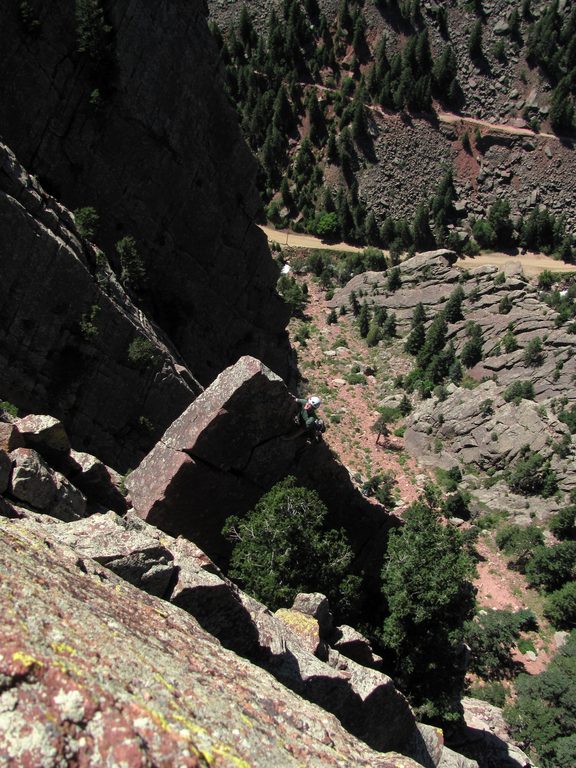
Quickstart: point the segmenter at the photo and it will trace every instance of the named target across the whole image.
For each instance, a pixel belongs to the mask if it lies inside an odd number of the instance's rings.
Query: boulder
[[[398,522],[364,500],[353,484],[349,474],[323,442],[313,443],[304,435],[290,437],[294,416],[299,407],[281,379],[255,358],[244,357],[224,371],[169,428],[155,447],[126,480],[135,511],[140,517],[173,535],[182,535],[197,543],[218,564],[225,563],[231,547],[221,534],[226,519],[232,514],[239,515],[246,513],[270,487],[288,475],[294,475],[304,485],[315,489],[328,508],[332,527],[345,527],[356,551],[365,546],[367,559],[376,558],[373,573],[379,572],[378,563],[382,556],[386,529]]]
[[[27,447],[35,449],[42,455],[65,454],[69,452],[71,446],[66,431],[62,422],[52,416],[32,414],[18,420],[16,426],[23,437]]]
[[[324,661],[327,655],[327,649],[325,644],[321,639],[318,621],[311,616],[294,609],[282,608],[277,610],[274,614],[278,619],[286,624],[299,638],[302,644],[311,653]]]
[[[292,607],[293,609],[308,615],[317,620],[319,627],[321,637],[325,639],[331,634],[333,627],[333,619],[328,599],[326,596],[320,593],[298,593],[295,598]]]
[[[82,491],[90,501],[95,502],[110,510],[122,514],[127,510],[128,506],[122,487],[122,476],[117,472],[92,455],[72,450],[66,465],[66,475],[74,485]]]
[[[0,421],[0,450],[3,450],[8,453],[17,448],[25,447],[24,439],[20,433],[17,426],[13,423]]]
[[[37,452],[29,448],[18,448],[10,453],[10,457],[13,463],[13,468],[10,489],[11,495],[39,510],[47,510],[56,497],[57,487],[54,475],[48,466]]]
[[[81,519],[86,516],[86,500],[83,494],[64,477],[57,472],[53,474],[56,487],[56,493],[54,498],[47,511],[49,515],[65,522]]]
[[[375,655],[368,640],[359,632],[353,628],[346,625],[342,625],[337,627],[330,639],[331,646],[337,651],[343,655],[361,665],[374,668],[381,668],[382,659],[379,656]]]
[[[12,468],[12,464],[10,458],[4,450],[0,449],[0,494],[3,494],[9,486]]]

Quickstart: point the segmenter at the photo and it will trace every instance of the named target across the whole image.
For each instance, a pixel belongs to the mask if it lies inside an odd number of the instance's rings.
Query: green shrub
[[[88,55],[93,61],[102,61],[106,56],[106,50],[111,29],[105,22],[103,9],[99,0],[76,0],[76,16],[77,48],[78,52]]]
[[[292,315],[302,311],[308,300],[306,293],[293,276],[283,275],[279,279],[277,285],[277,290],[287,304],[289,305]]]
[[[159,360],[159,352],[157,347],[150,341],[142,337],[138,337],[130,343],[128,350],[128,361],[136,367],[141,368],[151,367],[157,364]]]
[[[565,541],[552,546],[540,546],[535,548],[525,570],[526,575],[529,585],[545,592],[554,592],[576,577],[576,541]]]
[[[120,260],[121,271],[120,280],[125,287],[132,287],[137,290],[142,288],[146,280],[146,270],[143,258],[137,249],[136,242],[132,236],[126,236],[116,243],[116,250]]]
[[[520,571],[524,570],[535,548],[542,545],[544,540],[542,532],[538,526],[532,524],[528,526],[524,527],[512,524],[508,524],[501,528],[496,535],[496,543],[499,549],[507,555],[512,557],[511,565]]]
[[[80,320],[79,325],[80,332],[85,341],[91,342],[97,338],[99,333],[99,329],[96,323],[97,317],[101,310],[98,305],[92,305],[89,312],[85,313]]]
[[[560,540],[576,540],[576,505],[572,505],[560,510],[551,518],[549,527],[552,533]]]
[[[506,689],[502,683],[497,681],[490,681],[492,682],[487,682],[483,685],[472,686],[469,691],[469,696],[486,702],[496,707],[503,708],[506,702]]]
[[[522,399],[527,399],[534,400],[534,388],[532,382],[528,381],[515,381],[506,388],[503,393],[503,397],[506,402],[512,402],[516,405],[518,405]]]
[[[490,680],[511,678],[518,669],[512,656],[512,652],[520,636],[522,624],[525,618],[506,610],[491,610],[477,616],[474,620],[467,625],[466,636],[466,641],[470,649],[470,659],[469,670],[483,679]]]
[[[535,754],[535,759],[542,768],[572,768],[576,763],[576,713],[574,705],[576,698],[576,633],[572,632],[568,641],[557,653],[546,670],[537,676],[521,674],[516,681],[516,690],[517,696],[513,705],[503,711],[511,729],[513,738],[522,744],[524,750]]]
[[[96,231],[99,223],[99,217],[94,207],[84,207],[75,210],[74,213],[77,229],[82,236],[90,240],[94,237]]]
[[[14,405],[8,401],[2,400],[0,403],[0,410],[14,417],[18,417],[18,408]]]
[[[547,597],[544,610],[544,614],[553,625],[558,629],[573,630],[576,626],[576,581],[570,581],[557,591],[552,593]]]
[[[321,592],[327,595],[336,609],[344,607],[358,596],[353,593],[358,587],[358,580],[349,576],[353,554],[342,530],[325,529],[327,510],[315,491],[297,486],[295,477],[287,477],[263,496],[252,511],[242,518],[230,517],[222,532],[233,544],[229,576],[239,582],[246,591],[273,610],[291,604],[298,592]]]
[[[542,364],[545,358],[542,341],[539,337],[532,338],[524,350],[523,358],[524,364],[533,368]]]
[[[540,495],[546,498],[554,494],[558,486],[556,475],[550,466],[549,460],[544,459],[540,454],[525,447],[516,462],[507,472],[507,482],[512,491],[525,496]]]

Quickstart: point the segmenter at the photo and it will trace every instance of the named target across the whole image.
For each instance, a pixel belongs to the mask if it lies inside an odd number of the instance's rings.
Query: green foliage
[[[312,230],[315,235],[323,239],[331,240],[337,238],[339,235],[339,227],[338,218],[336,212],[323,212],[316,219]]]
[[[549,547],[544,546],[536,547],[527,565],[525,571],[529,585],[545,592],[552,592],[561,588],[568,582],[576,579],[576,541],[565,541]]]
[[[96,321],[99,313],[101,312],[99,305],[92,305],[88,313],[83,314],[79,324],[81,334],[85,341],[93,341],[98,337],[99,331]]]
[[[470,368],[477,364],[482,358],[482,351],[483,343],[481,326],[474,322],[467,323],[467,333],[468,339],[464,345],[460,357],[460,361],[465,367]]]
[[[366,301],[364,301],[361,306],[360,312],[358,318],[358,327],[361,338],[366,338],[367,334],[368,336],[370,318],[368,306]]]
[[[482,23],[479,19],[474,25],[471,32],[469,40],[468,49],[471,60],[477,60],[481,59],[483,55],[482,48]]]
[[[555,473],[550,466],[550,461],[545,459],[537,452],[532,451],[525,445],[516,462],[506,473],[508,484],[512,491],[525,496],[540,495],[545,498],[554,494],[557,489],[557,479]]]
[[[504,708],[506,701],[506,687],[500,682],[496,681],[492,681],[481,685],[472,686],[469,691],[469,695],[474,698],[488,703],[499,708]]]
[[[35,35],[40,31],[40,22],[36,17],[30,3],[26,0],[22,0],[19,4],[18,8],[20,21],[24,29],[28,34]]]
[[[382,587],[388,610],[382,633],[383,642],[394,654],[396,661],[396,673],[421,718],[450,720],[459,718],[459,703],[464,671],[458,664],[459,644],[463,637],[464,624],[472,615],[474,604],[473,592],[469,579],[472,573],[472,564],[462,545],[461,535],[455,528],[441,525],[432,506],[435,500],[430,497],[430,502],[420,500],[411,506],[404,515],[405,523],[401,528],[391,531],[382,574]]]
[[[128,348],[128,361],[134,366],[142,369],[154,366],[159,362],[159,352],[156,346],[149,340],[142,337],[136,337],[130,344]]]
[[[509,524],[502,527],[496,534],[496,543],[499,549],[507,555],[513,557],[511,565],[517,569],[523,571],[534,549],[543,544],[543,535],[541,529],[532,524],[525,527]]]
[[[106,50],[111,29],[105,22],[103,9],[99,0],[75,0],[76,29],[77,35],[77,51],[84,54],[94,61],[102,61],[106,55]]]
[[[567,583],[562,587],[548,596],[545,603],[544,614],[553,625],[558,629],[571,630],[576,628],[576,579]]]
[[[469,670],[485,680],[499,680],[513,677],[517,671],[517,666],[512,657],[512,652],[519,638],[525,622],[525,616],[505,610],[490,610],[477,616],[474,621],[467,624],[466,641],[470,648],[470,661]]]
[[[353,590],[358,586],[357,579],[349,575],[353,554],[343,532],[326,528],[327,510],[315,491],[298,486],[294,477],[286,477],[263,496],[252,511],[242,518],[229,517],[223,532],[234,544],[229,573],[230,577],[238,581],[245,590],[273,610],[291,604],[298,592],[321,592],[327,595],[336,609],[345,608],[349,601],[355,598]]]
[[[302,311],[308,300],[307,295],[293,276],[287,275],[281,275],[277,284],[277,289],[284,300],[289,306],[292,315],[296,314]]]
[[[0,402],[0,411],[7,413],[12,416],[16,417],[19,415],[17,407],[8,401],[2,400]]]
[[[462,491],[456,490],[457,491],[447,496],[444,502],[444,513],[447,518],[451,518],[453,517],[468,520],[470,516],[469,506],[470,496],[468,493]]]
[[[78,231],[82,236],[90,240],[94,237],[96,231],[99,223],[99,217],[96,211],[93,207],[84,207],[74,211],[74,215]]]
[[[496,233],[490,221],[483,219],[477,219],[472,226],[472,231],[474,238],[480,247],[491,249],[496,245],[497,240]]]
[[[534,388],[532,382],[528,381],[515,381],[506,388],[503,393],[503,399],[507,402],[512,402],[516,405],[518,405],[522,399],[534,400]]]
[[[120,280],[125,287],[132,287],[137,290],[141,289],[146,281],[146,270],[143,258],[137,249],[136,242],[132,236],[126,236],[116,243],[116,251],[119,257],[121,269]]]
[[[543,363],[545,355],[544,354],[542,340],[538,337],[533,337],[524,349],[523,360],[525,365],[533,367],[539,366]]]
[[[387,283],[387,287],[388,291],[393,292],[400,288],[402,283],[401,278],[401,272],[399,267],[393,267],[388,274]]]
[[[576,540],[576,505],[572,504],[560,510],[551,518],[549,526],[552,533],[560,540]]]
[[[498,310],[499,314],[507,314],[511,311],[513,307],[513,303],[509,295],[507,293],[500,301],[498,305]],[[515,344],[515,339],[514,342]]]
[[[513,705],[505,711],[505,716],[512,729],[513,738],[522,744],[523,748],[535,753],[535,758],[543,768],[572,768],[576,763],[576,740],[573,736],[576,732],[576,633],[572,632],[567,642],[557,653],[546,670],[538,675],[519,675],[516,685],[517,697]]]
[[[448,323],[454,323],[463,319],[463,316],[461,306],[465,296],[464,292],[461,286],[459,284],[452,292],[444,309],[445,318]]]

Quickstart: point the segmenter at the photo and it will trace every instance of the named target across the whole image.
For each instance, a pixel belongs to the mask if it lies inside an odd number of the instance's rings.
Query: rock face
[[[174,423],[126,481],[136,513],[149,522],[174,535],[181,534],[194,541],[220,564],[226,557],[230,549],[220,533],[229,515],[247,512],[270,487],[289,474],[295,475],[304,485],[314,488],[329,508],[331,525],[345,527],[357,553],[365,547],[383,553],[382,539],[388,527],[395,522],[381,509],[368,504],[353,486],[347,471],[336,459],[324,443],[309,443],[304,436],[288,439],[298,407],[281,379],[254,358],[244,357],[219,376]],[[371,556],[365,549],[362,560]]]
[[[222,766],[370,766],[374,768],[416,768],[419,764],[397,753],[377,753],[348,733],[332,715],[292,693],[266,673],[225,649],[184,611],[137,589],[91,560],[79,561],[76,552],[30,529],[19,532],[10,521],[0,521],[0,568],[3,574],[0,589],[3,619],[0,629],[0,751],[13,764],[51,767],[73,763],[139,767],[145,764],[198,767],[216,763]]]
[[[346,728],[374,748],[383,751],[394,749],[405,751],[416,727],[414,717],[403,696],[397,692],[390,677],[350,661],[338,666],[321,662],[311,645],[310,625],[316,620],[297,611],[282,610],[273,615],[264,606],[235,587],[195,545],[181,538],[173,539],[135,517],[120,518],[112,512],[65,525],[52,526],[47,530],[52,538],[73,548],[85,568],[94,560],[141,589],[171,602],[194,616],[205,629],[226,647],[265,669],[290,689],[336,715]],[[42,526],[34,520],[20,523],[28,530],[42,533]]]
[[[285,324],[288,313],[274,290],[277,275],[263,235],[252,223],[257,203],[253,187],[254,163],[241,138],[218,81],[216,57],[201,4],[163,2],[148,8],[127,1],[112,4],[114,74],[104,88],[98,62],[79,52],[74,8],[61,0],[48,9],[34,8],[35,34],[25,27],[16,7],[0,8],[0,37],[5,54],[0,67],[0,91],[5,108],[0,119],[0,133],[29,169],[71,208],[94,206],[100,218],[96,237],[106,253],[99,252],[81,237],[71,214],[26,173],[6,146],[0,146],[0,235],[2,275],[0,290],[0,393],[24,411],[47,411],[63,421],[75,448],[95,454],[121,471],[133,467],[174,419],[215,375],[245,351],[255,351],[288,378],[290,366]],[[123,268],[114,245],[127,235],[132,236],[148,277],[139,292],[124,279],[127,293],[116,280]]]
[[[81,239],[70,213],[45,193],[5,146],[0,145],[0,260],[3,278],[0,282],[0,393],[26,411],[43,410],[62,420],[74,444],[104,458],[109,463],[122,469],[132,466],[160,433],[202,389],[170,349],[165,338],[158,334],[121,288],[99,251]],[[60,445],[53,427],[45,425],[56,452],[68,446]],[[147,355],[136,360],[130,351],[135,342],[147,351]]]

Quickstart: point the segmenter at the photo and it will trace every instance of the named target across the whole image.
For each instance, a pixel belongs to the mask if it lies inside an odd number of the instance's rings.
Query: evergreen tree
[[[473,60],[479,60],[483,57],[482,44],[482,22],[478,20],[472,29],[469,41],[469,45],[468,47],[470,58]]]
[[[464,292],[461,286],[457,286],[452,292],[444,309],[445,318],[448,323],[454,323],[463,319],[461,306],[465,296]]]
[[[75,14],[76,18],[77,48],[78,52],[86,54],[92,61],[102,62],[107,54],[108,41],[111,29],[105,22],[103,9],[100,0],[76,0]]]
[[[423,322],[418,322],[413,327],[407,338],[405,345],[405,350],[412,355],[417,355],[420,350],[423,346],[425,341],[425,327]]]
[[[364,301],[361,307],[358,319],[358,325],[359,331],[361,338],[366,338],[369,330],[370,320],[369,308],[366,301]]]
[[[473,321],[467,324],[467,332],[468,340],[464,345],[460,358],[463,365],[470,368],[477,364],[482,358],[482,349],[483,343],[481,326]]]
[[[413,226],[413,238],[414,248],[418,251],[425,251],[435,247],[436,244],[429,223],[429,211],[426,203],[421,203],[416,210]]]
[[[383,625],[382,640],[395,656],[397,677],[407,692],[418,716],[427,720],[458,720],[460,715],[460,697],[464,681],[465,665],[458,655],[466,621],[472,617],[474,609],[474,594],[470,579],[474,570],[462,544],[461,534],[454,528],[442,526],[430,504],[420,500],[411,506],[404,516],[404,526],[390,533],[382,575],[382,589],[389,613]]]

